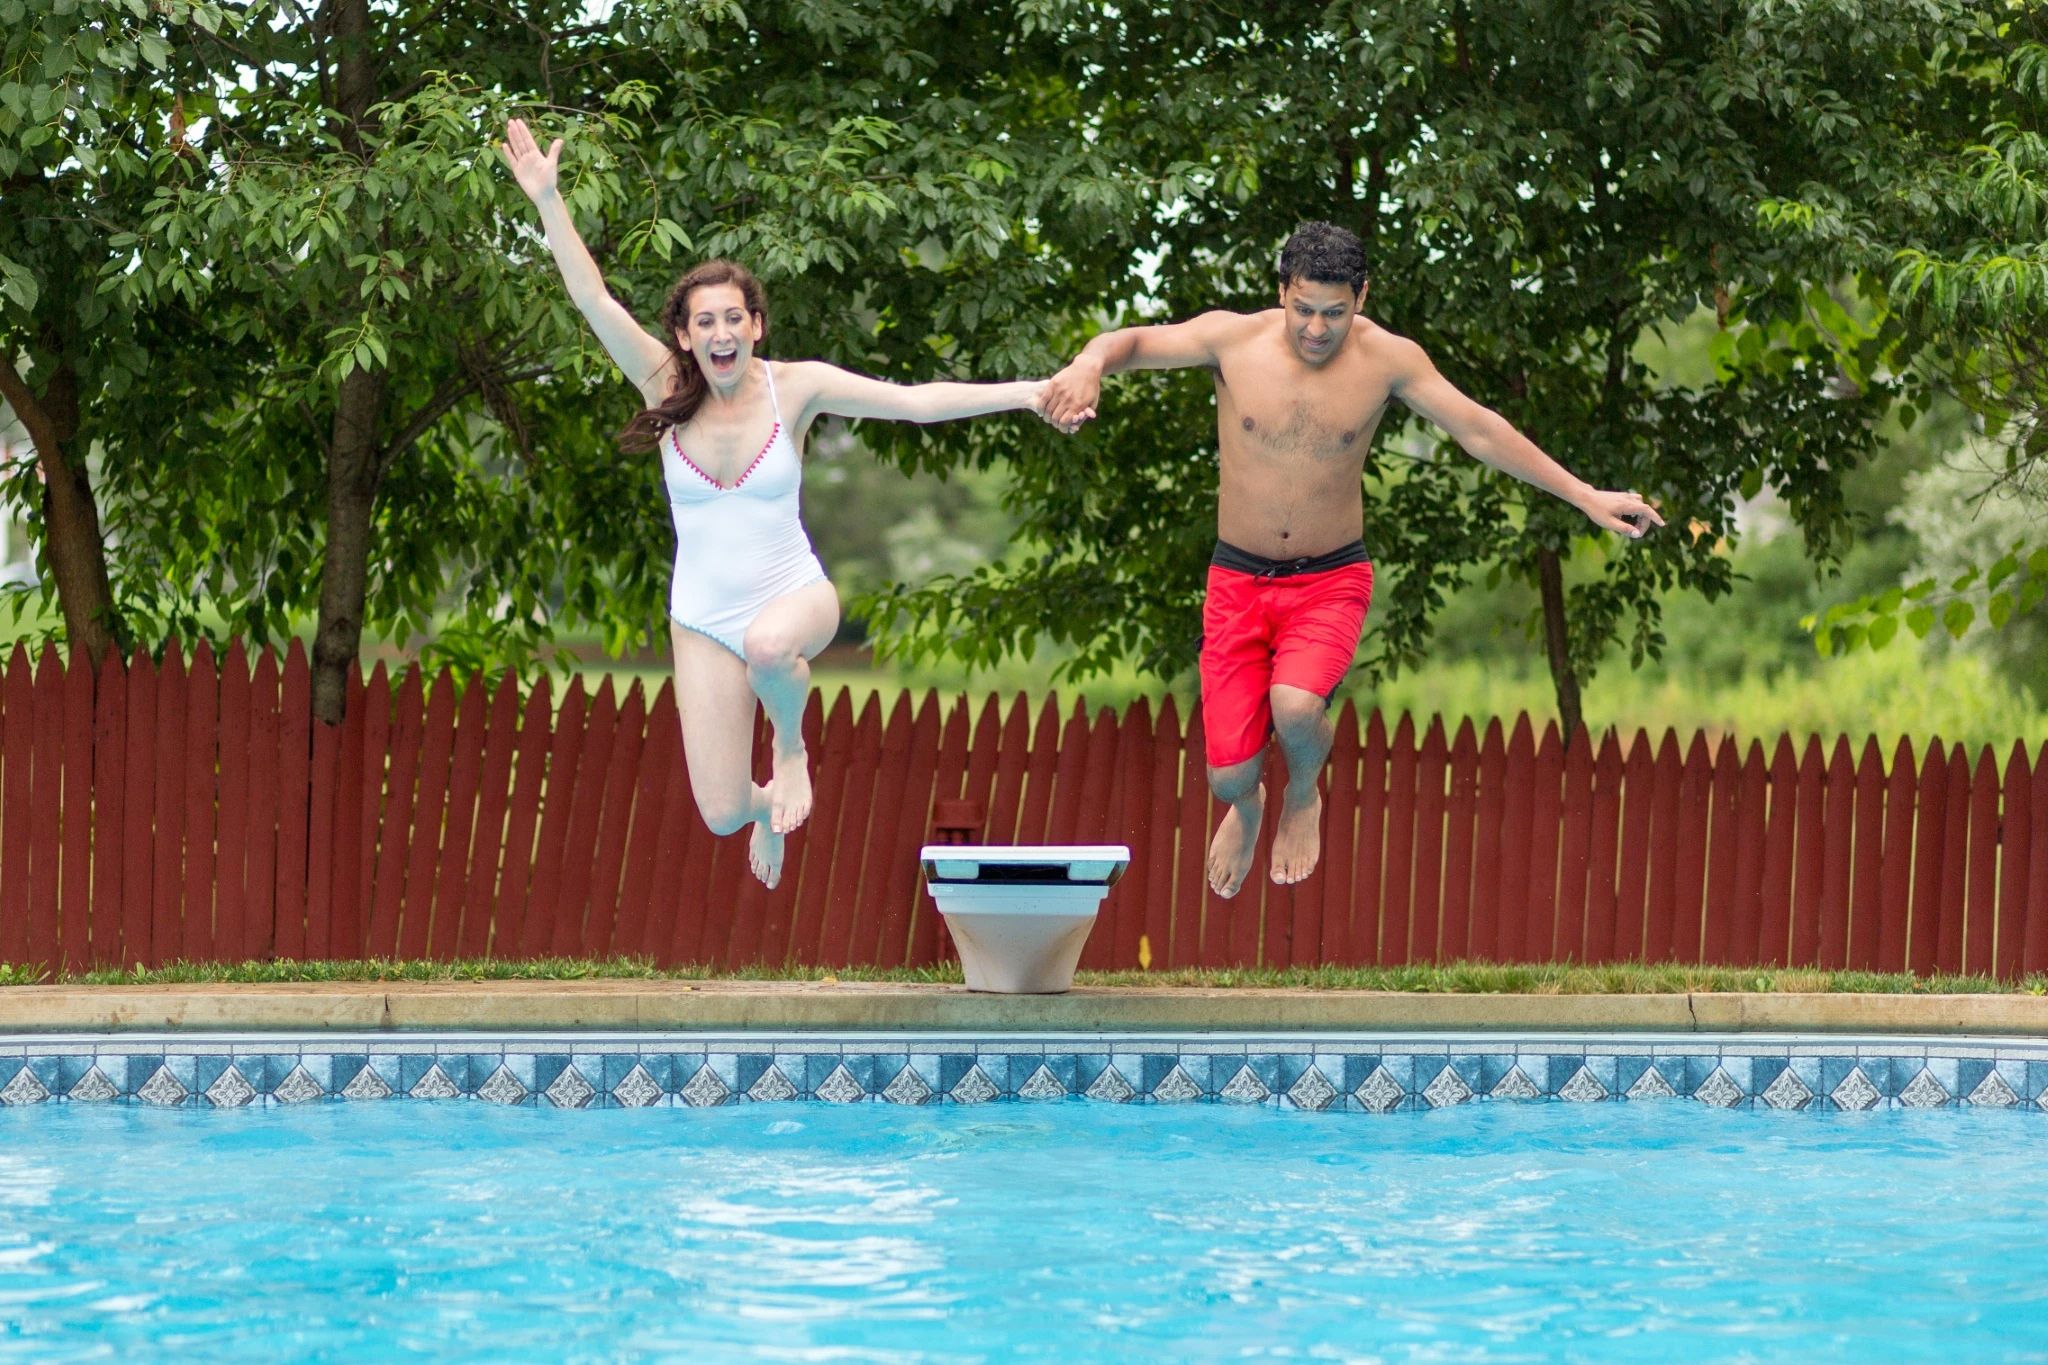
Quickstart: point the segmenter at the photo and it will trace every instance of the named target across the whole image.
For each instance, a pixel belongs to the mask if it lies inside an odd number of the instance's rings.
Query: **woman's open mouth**
[[[723,351],[715,349],[708,352],[708,357],[713,370],[720,375],[730,374],[736,366],[738,355],[737,349]]]

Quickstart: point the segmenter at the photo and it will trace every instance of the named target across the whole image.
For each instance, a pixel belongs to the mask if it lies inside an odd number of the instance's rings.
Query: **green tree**
[[[1567,576],[1568,551],[1585,527],[1573,512],[1439,448],[1431,433],[1391,430],[1369,473],[1378,491],[1366,541],[1388,572],[1376,610],[1377,668],[1399,668],[1421,657],[1445,591],[1472,568],[1522,578],[1538,590],[1545,648],[1566,721],[1577,718],[1576,690],[1611,640],[1625,640],[1638,660],[1659,650],[1658,600],[1673,585],[1719,595],[1730,571],[1713,546],[1731,532],[1736,497],[1769,486],[1781,493],[1816,559],[1835,555],[1843,528],[1840,477],[1868,451],[1882,387],[1842,383],[1825,328],[1830,302],[1757,220],[1759,203],[1853,162],[1863,130],[1911,126],[1924,93],[1890,77],[1970,24],[1962,3],[1866,11],[1721,2],[1489,5],[1405,2],[1343,5],[1049,7],[1062,25],[1078,112],[1144,195],[1144,210],[1105,234],[1044,229],[1070,261],[1072,338],[1098,325],[1268,304],[1273,250],[1298,219],[1326,217],[1359,229],[1375,260],[1371,313],[1426,346],[1449,375],[1600,487],[1636,487],[1661,499],[1676,530],[1606,554],[1583,579]],[[896,592],[897,649],[997,654],[1043,634],[1077,643],[1081,672],[1128,654],[1165,673],[1190,662],[1213,488],[1209,386],[1192,376],[1126,376],[1105,395],[1105,416],[1075,454],[1019,469],[1025,532],[1047,550],[993,570]],[[1727,334],[1713,383],[1681,390],[1661,386],[1633,354],[1638,338],[1703,306],[1716,308]]]
[[[1845,367],[1857,375],[1895,374],[1911,417],[1944,399],[1969,411],[1990,454],[1920,488],[1956,502],[1946,530],[1925,522],[1938,572],[1830,606],[1807,621],[1822,654],[1866,644],[1882,648],[1905,628],[1923,639],[1938,625],[1958,639],[1980,621],[1995,628],[2037,614],[2048,591],[2048,136],[2048,12],[2034,3],[1975,6],[1943,45],[1899,66],[1895,82],[1919,94],[1892,113],[1922,112],[1884,128],[1860,161],[1821,167],[1797,192],[1762,204],[1762,217],[1808,270],[1855,276],[1882,310],[1878,326],[1843,350]],[[1995,522],[2007,532],[2001,544],[1983,544],[1983,530]],[[1975,523],[1978,543],[1964,551],[1962,523]]]
[[[433,631],[443,653],[514,660],[565,628],[598,628],[616,648],[658,626],[668,538],[654,461],[621,459],[610,438],[632,403],[556,288],[524,208],[488,148],[507,113],[521,109],[573,142],[568,195],[616,289],[648,315],[685,257],[737,254],[777,287],[772,352],[821,356],[891,377],[993,376],[1047,368],[1034,306],[1053,265],[1027,228],[1033,217],[1108,217],[1097,154],[1048,101],[1042,73],[1058,64],[1054,39],[989,8],[863,2],[772,9],[750,25],[733,5],[625,5],[601,25],[573,4],[530,6],[513,26],[494,5],[327,0],[313,11],[261,0],[161,42],[168,84],[190,121],[167,145],[138,133],[145,202],[109,232],[87,287],[134,313],[180,309],[186,353],[233,359],[200,382],[159,386],[156,410],[181,413],[180,440],[170,449],[107,449],[101,489],[134,598],[142,574],[185,595],[162,617],[191,630],[205,601],[260,639],[316,615],[315,711],[339,719],[344,671],[367,629],[401,637]],[[894,460],[913,466],[993,457],[999,437],[979,424],[941,446],[909,433],[878,433]],[[46,175],[44,191],[89,219],[91,187]],[[27,264],[8,276],[17,295],[41,277]],[[159,335],[148,358],[179,350]]]
[[[228,22],[220,5],[179,0],[81,4],[44,0],[0,0],[0,270],[0,394],[25,428],[38,457],[34,466],[12,470],[5,496],[24,510],[62,613],[63,633],[95,663],[129,641],[127,615],[117,600],[93,474],[94,461],[147,458],[162,444],[181,440],[185,406],[160,400],[182,390],[205,390],[236,357],[231,352],[188,347],[194,319],[177,298],[158,305],[105,288],[109,274],[133,267],[126,236],[145,209],[160,174],[175,174],[192,151],[183,139],[187,115],[176,86],[165,81],[176,44]]]

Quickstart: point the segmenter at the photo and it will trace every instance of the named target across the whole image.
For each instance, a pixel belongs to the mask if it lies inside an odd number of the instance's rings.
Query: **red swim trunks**
[[[1373,575],[1362,541],[1316,558],[1271,561],[1220,541],[1208,573],[1200,661],[1201,692],[1208,766],[1223,767],[1246,761],[1261,752],[1271,728],[1270,686],[1283,683],[1329,699],[1351,665],[1371,599]]]

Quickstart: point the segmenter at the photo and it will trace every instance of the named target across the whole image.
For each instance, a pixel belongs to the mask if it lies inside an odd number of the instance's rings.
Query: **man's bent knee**
[[[1262,765],[1260,756],[1249,760],[1220,768],[1211,766],[1208,770],[1208,779],[1211,792],[1219,800],[1233,803],[1250,795],[1258,784]]]
[[[1295,731],[1314,728],[1323,723],[1327,712],[1327,704],[1324,698],[1306,690],[1288,685],[1276,685],[1270,690],[1269,699],[1276,729]]]

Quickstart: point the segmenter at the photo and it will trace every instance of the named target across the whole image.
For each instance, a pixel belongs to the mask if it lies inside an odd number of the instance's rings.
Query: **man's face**
[[[1283,285],[1280,292],[1280,305],[1285,315],[1287,334],[1296,354],[1312,365],[1323,364],[1339,352],[1363,297],[1363,290],[1355,294],[1344,284],[1295,279]]]

